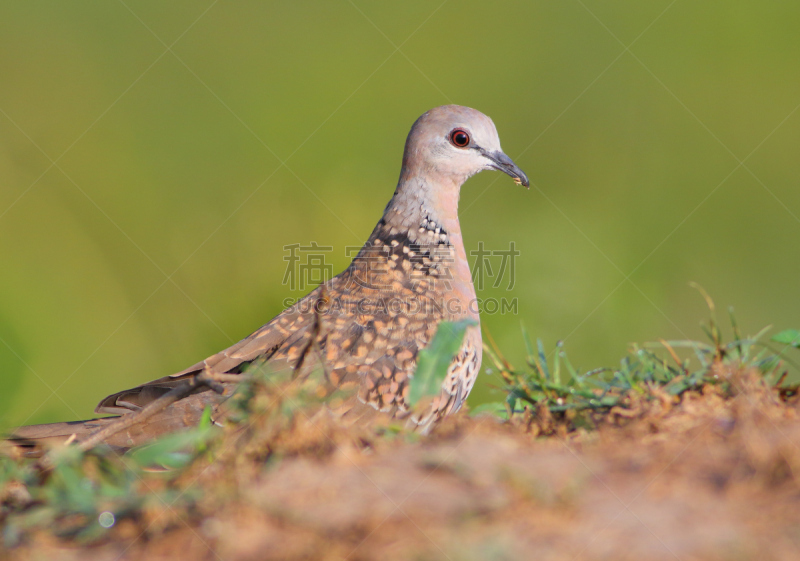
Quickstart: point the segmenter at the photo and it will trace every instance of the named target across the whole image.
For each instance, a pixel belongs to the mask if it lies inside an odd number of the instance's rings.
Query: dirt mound
[[[279,431],[267,434],[257,424],[231,435],[215,461],[191,468],[179,481],[183,492],[197,496],[190,509],[176,508],[165,502],[137,519],[120,519],[101,543],[83,548],[41,532],[4,555],[10,559],[173,559],[246,560],[277,559],[615,559],[796,559],[800,538],[800,430],[797,398],[783,399],[755,373],[734,373],[733,392],[723,395],[716,385],[684,393],[679,398],[641,399],[606,415],[595,431],[568,431],[566,418],[532,414],[504,423],[492,418],[461,415],[442,424],[431,436],[356,433],[319,418],[301,417]]]

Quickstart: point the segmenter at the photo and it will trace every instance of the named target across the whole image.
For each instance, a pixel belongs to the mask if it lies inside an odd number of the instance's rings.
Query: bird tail
[[[96,419],[23,426],[12,430],[6,438],[0,441],[0,453],[17,457],[40,457],[47,449],[73,441],[81,441],[97,430],[102,428],[117,417]]]
[[[217,407],[228,398],[211,391],[205,391],[188,396],[172,404],[167,408],[107,436],[102,440],[106,445],[122,453],[136,446],[141,446],[165,435],[196,426],[200,421],[206,407],[212,407],[213,419],[222,419],[226,413]],[[83,442],[96,432],[119,420],[121,415],[87,420],[24,426],[13,429],[4,441],[0,435],[0,453],[10,453],[18,457],[38,457],[49,448],[69,442]],[[134,415],[140,408],[121,416]]]

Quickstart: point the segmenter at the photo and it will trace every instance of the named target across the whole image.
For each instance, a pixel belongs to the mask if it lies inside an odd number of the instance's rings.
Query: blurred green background
[[[405,136],[416,117],[432,106],[453,102],[474,107],[493,117],[505,148],[534,182],[529,193],[498,173],[482,173],[463,187],[460,215],[467,248],[505,249],[512,239],[519,250],[514,290],[484,288],[479,297],[518,298],[519,315],[484,315],[483,321],[513,361],[523,362],[520,321],[549,348],[563,338],[573,362],[584,369],[616,363],[631,341],[701,336],[699,322],[708,316],[701,298],[687,283],[700,282],[722,307],[734,305],[743,330],[799,327],[800,142],[800,4],[790,2],[656,1],[412,2],[124,2],[4,2],[0,12],[0,426],[88,417],[104,395],[176,371],[242,338],[281,310],[284,298],[300,295],[281,284],[285,267],[283,245],[315,241],[335,247],[330,256],[336,272],[347,265],[344,247],[360,244],[369,234],[396,185]],[[472,404],[488,399],[492,376],[481,376]]]

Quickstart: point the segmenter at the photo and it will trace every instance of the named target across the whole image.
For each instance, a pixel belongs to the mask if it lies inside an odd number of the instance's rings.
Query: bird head
[[[496,127],[490,118],[475,109],[456,105],[446,105],[429,110],[415,122],[407,138],[403,162],[403,174],[407,177],[434,175],[443,179],[448,179],[459,186],[470,177],[483,170],[499,170],[509,175],[519,184],[529,188],[529,181],[525,173],[502,151]]]

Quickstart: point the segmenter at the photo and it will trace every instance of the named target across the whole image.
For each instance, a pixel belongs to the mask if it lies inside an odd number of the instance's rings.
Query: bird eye
[[[466,147],[469,144],[470,140],[469,134],[465,131],[461,129],[454,129],[450,134],[450,140],[453,145],[460,148]]]

